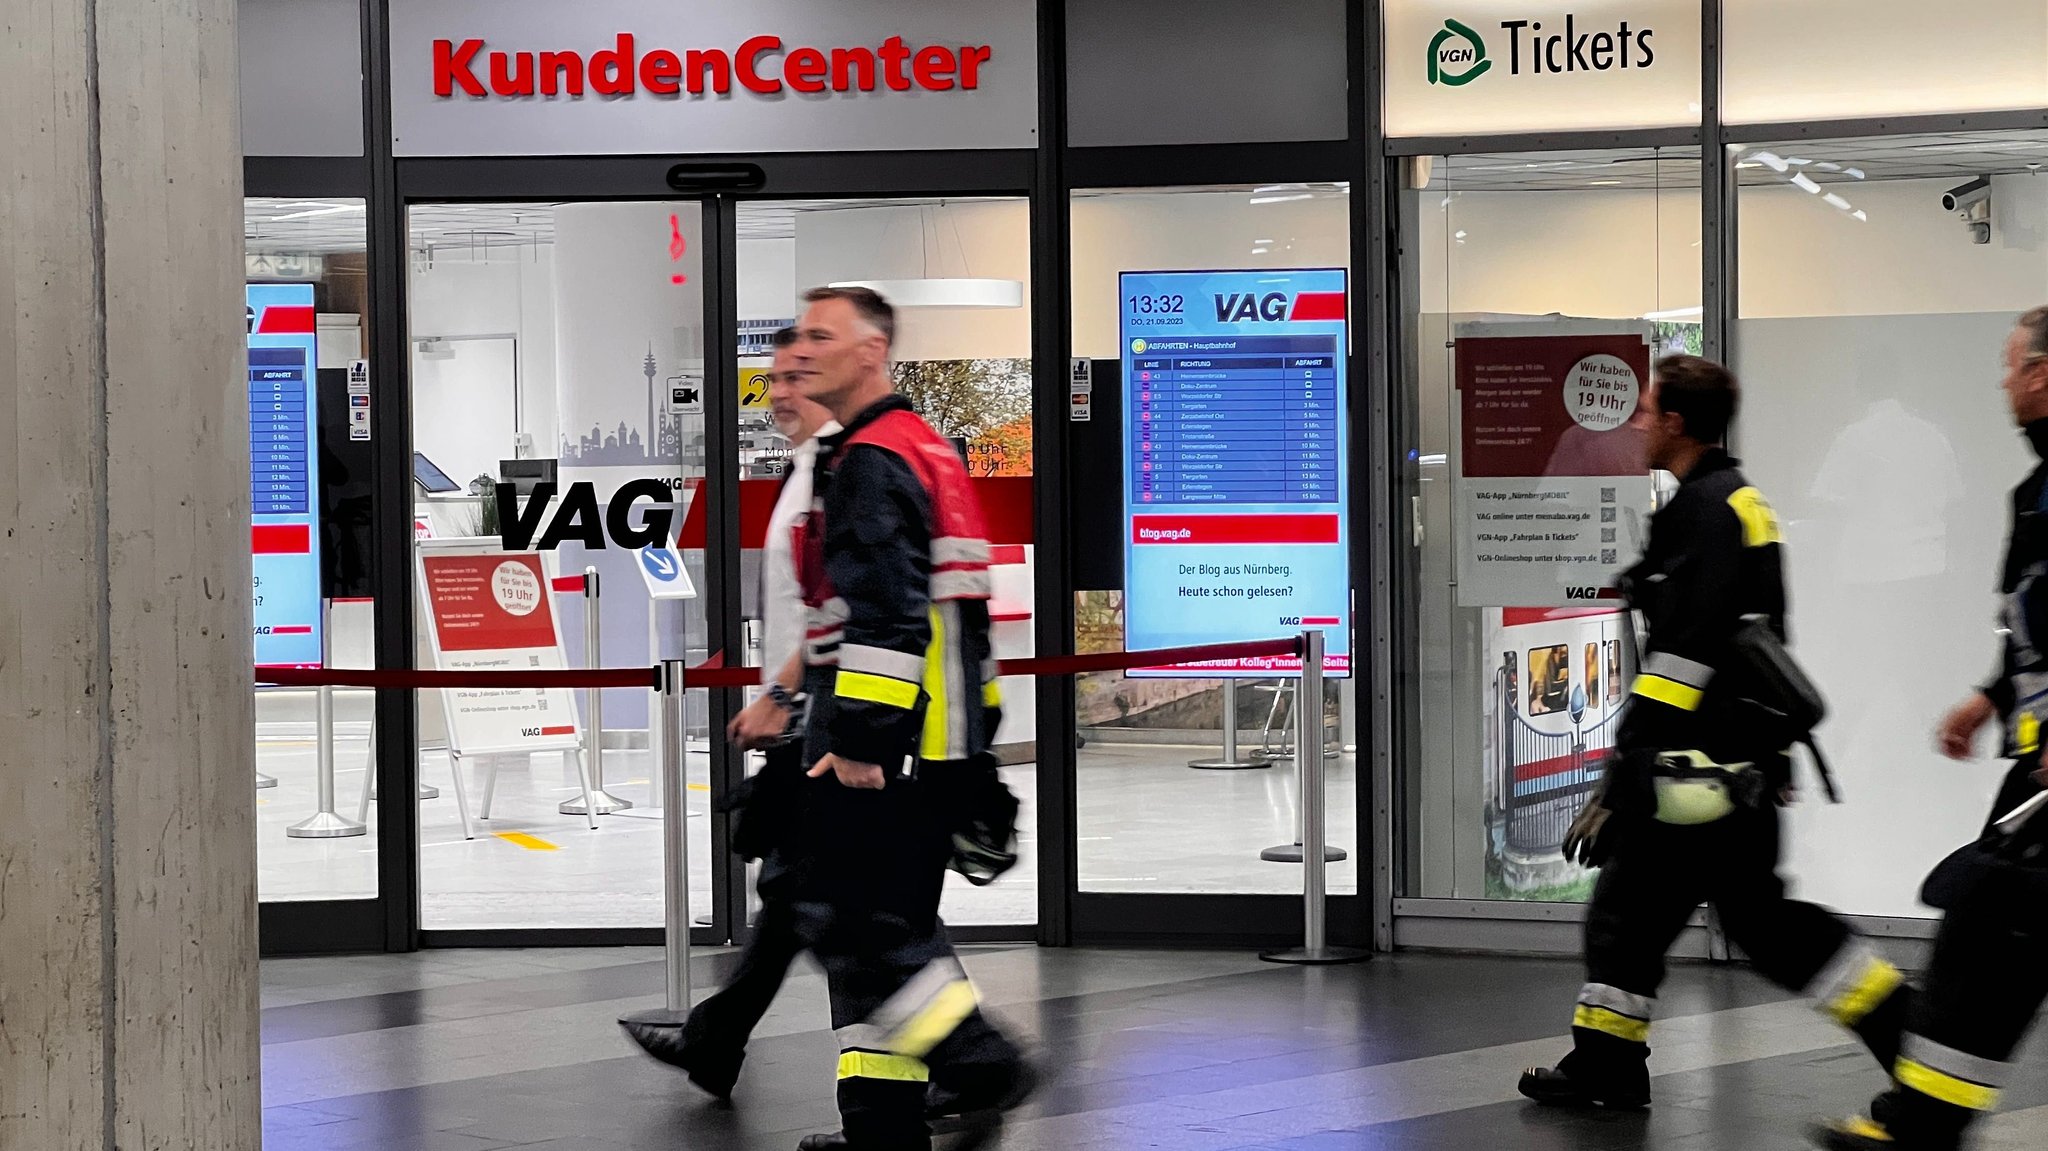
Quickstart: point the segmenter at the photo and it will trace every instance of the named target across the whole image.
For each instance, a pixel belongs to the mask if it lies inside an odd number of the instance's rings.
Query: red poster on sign
[[[1630,334],[1460,338],[1456,344],[1457,385],[1462,413],[1462,474],[1467,477],[1619,476],[1644,474],[1642,432],[1635,418],[1650,376],[1649,345],[1642,336]]]
[[[543,648],[552,651],[557,643],[548,583],[536,554],[460,556],[422,556],[426,590],[440,651],[445,653]]]

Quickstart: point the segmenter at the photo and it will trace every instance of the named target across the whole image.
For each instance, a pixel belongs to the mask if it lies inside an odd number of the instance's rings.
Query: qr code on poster
[[[1601,528],[1601,542],[1604,544],[1609,544],[1617,542],[1617,529],[1611,527]]]
[[[1617,563],[1618,559],[1617,549],[1609,548],[1601,549],[1601,563],[1611,565]]]
[[[1615,503],[1617,488],[1609,486],[1600,488],[1602,503]]]
[[[1616,508],[1612,507],[1603,507],[1601,510],[1601,522],[1607,524],[1615,523],[1617,518],[1616,515]]]

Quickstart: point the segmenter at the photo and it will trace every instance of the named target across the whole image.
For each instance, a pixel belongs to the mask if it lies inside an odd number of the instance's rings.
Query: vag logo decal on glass
[[[1428,61],[1428,80],[1431,85],[1460,86],[1471,82],[1488,71],[1491,65],[1484,42],[1476,31],[1454,19],[1446,19],[1444,28],[1436,33],[1429,46]]]

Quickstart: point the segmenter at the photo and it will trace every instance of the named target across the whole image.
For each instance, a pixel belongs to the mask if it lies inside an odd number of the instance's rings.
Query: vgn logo
[[[1428,80],[1431,85],[1461,86],[1471,82],[1488,71],[1491,65],[1484,42],[1477,32],[1455,19],[1446,19],[1444,28],[1436,33],[1429,46],[1428,61]]]

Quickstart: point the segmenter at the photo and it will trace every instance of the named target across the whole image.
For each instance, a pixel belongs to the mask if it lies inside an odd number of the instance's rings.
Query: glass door
[[[707,564],[711,502],[732,494],[707,478],[707,373],[734,334],[713,331],[717,289],[706,276],[710,210],[696,200],[606,202],[421,202],[408,205],[407,336],[414,488],[416,666],[425,668],[644,667],[667,657],[699,663],[714,655],[709,604],[721,565]],[[692,918],[705,925],[729,863],[710,833],[715,726],[709,693],[691,692],[685,734],[688,812],[661,811],[650,691],[418,692],[420,928],[435,942],[474,943],[544,931],[586,942],[650,941],[663,922],[662,819],[688,818]]]

